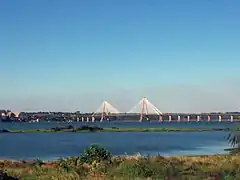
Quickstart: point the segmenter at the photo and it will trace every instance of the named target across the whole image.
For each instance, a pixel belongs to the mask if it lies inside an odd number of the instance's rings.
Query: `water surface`
[[[0,158],[9,159],[34,159],[38,157],[43,160],[51,160],[61,158],[59,157],[75,156],[79,155],[83,150],[83,149],[91,144],[97,143],[109,149],[113,155],[120,155],[127,154],[132,155],[139,152],[143,155],[154,155],[159,154],[164,156],[209,154],[226,153],[222,150],[229,147],[225,138],[228,133],[226,132],[133,132],[135,133],[127,132],[97,132],[93,133],[89,132],[84,133],[80,132],[79,133],[65,132],[59,132],[55,133],[38,133],[0,134]]]
[[[114,122],[101,122],[103,123],[95,122],[96,123],[88,122],[90,123],[84,122],[75,122],[69,123],[59,122],[55,122],[35,123],[0,123],[0,129],[41,129],[52,128],[58,126],[66,126],[70,125],[77,126],[87,125],[105,127],[117,127],[122,128],[145,127],[163,127],[168,128],[166,127],[177,128],[233,128],[237,126],[237,122],[205,122],[159,122],[155,121],[149,122],[140,122],[142,123],[136,122],[124,122],[116,121]]]

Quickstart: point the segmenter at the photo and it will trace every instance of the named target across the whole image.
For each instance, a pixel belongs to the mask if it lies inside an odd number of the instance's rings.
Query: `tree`
[[[234,148],[236,148],[240,150],[240,132],[239,131],[235,131],[235,132],[230,133],[227,138],[228,141],[230,145]]]

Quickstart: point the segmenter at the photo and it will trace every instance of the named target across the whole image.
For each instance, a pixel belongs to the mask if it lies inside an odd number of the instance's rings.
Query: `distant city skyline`
[[[119,1],[106,0],[102,1],[95,0],[89,1],[67,0],[52,1],[44,0],[38,1],[23,0],[19,1],[2,1],[0,8],[0,62],[1,66],[0,75],[0,109],[10,109],[14,111],[75,111],[94,112],[100,105],[101,101],[106,100],[119,110],[123,112],[130,110],[144,95],[163,112],[213,112],[240,111],[240,75],[239,71],[240,63],[240,46],[239,1],[207,0],[181,2],[176,0],[168,1],[123,0]]]

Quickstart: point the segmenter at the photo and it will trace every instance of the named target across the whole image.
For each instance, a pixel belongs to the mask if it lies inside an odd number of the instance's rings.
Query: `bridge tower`
[[[155,106],[145,97],[141,99],[138,104],[131,109],[128,113],[134,114],[136,113],[140,113],[140,117],[139,121],[140,123],[143,119],[144,114],[145,116],[152,115],[157,115],[159,116],[159,120],[162,121],[162,112]],[[148,116],[147,119],[148,121]]]
[[[92,122],[94,122],[95,118],[94,116],[99,115],[101,115],[101,119],[100,122],[102,122],[103,121],[106,116],[108,121],[109,120],[108,116],[112,114],[118,114],[121,112],[119,111],[113,106],[108,102],[107,101],[103,101],[100,106],[92,115]]]

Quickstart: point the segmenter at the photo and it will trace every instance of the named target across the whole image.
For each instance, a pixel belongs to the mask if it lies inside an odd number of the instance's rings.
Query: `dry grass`
[[[240,156],[234,155],[225,155],[203,156],[190,157],[186,156],[174,157],[163,157],[159,156],[147,157],[142,157],[139,153],[135,156],[121,156],[112,158],[111,162],[105,162],[94,164],[84,164],[62,167],[58,161],[50,163],[30,162],[25,163],[8,161],[0,161],[0,167],[3,169],[10,175],[18,177],[23,180],[77,180],[84,179],[95,180],[114,179],[118,180],[123,179],[175,179],[177,180],[186,179],[192,180],[197,179],[205,180],[216,179],[225,179],[227,180],[240,179]]]

